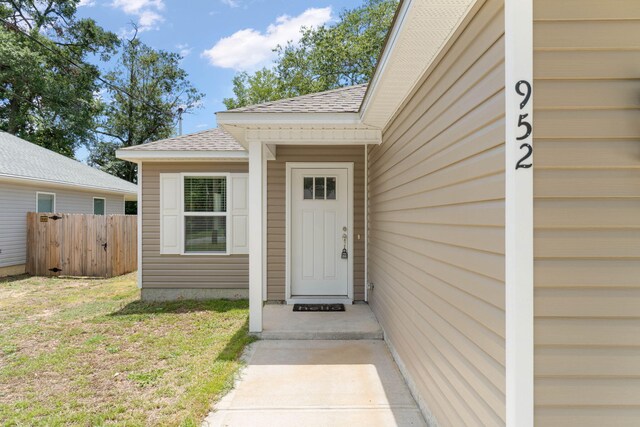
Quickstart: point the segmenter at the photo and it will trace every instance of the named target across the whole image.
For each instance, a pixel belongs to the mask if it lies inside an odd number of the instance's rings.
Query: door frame
[[[337,303],[352,304],[354,296],[354,266],[353,259],[355,254],[353,250],[354,246],[353,236],[354,218],[354,162],[286,162],[286,194],[285,245],[286,260],[285,265],[285,295],[287,304],[302,303]],[[291,224],[292,205],[291,194],[291,175],[293,169],[346,169],[348,181],[347,184],[348,189],[347,204],[348,230],[349,229],[347,242],[350,255],[348,258],[347,277],[347,297],[324,298],[314,297],[292,297],[291,292],[291,241],[292,237]]]

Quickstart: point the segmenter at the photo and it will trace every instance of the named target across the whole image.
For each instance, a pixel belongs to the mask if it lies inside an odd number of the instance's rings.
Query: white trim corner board
[[[143,189],[142,184],[143,166],[143,162],[139,161],[137,164],[137,189],[138,193],[137,202],[137,248],[138,252],[137,254],[138,258],[137,285],[140,290],[143,285],[143,261],[142,238],[143,229],[142,220],[142,200]]]
[[[506,143],[505,152],[506,183],[505,192],[505,309],[506,337],[505,341],[506,381],[506,426],[534,427],[534,385],[533,250],[533,71],[533,0],[505,0],[505,138]]]

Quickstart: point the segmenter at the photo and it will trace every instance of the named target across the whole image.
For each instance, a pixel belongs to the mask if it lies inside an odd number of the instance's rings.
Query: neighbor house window
[[[227,218],[228,214],[227,191],[227,176],[184,176],[183,186],[184,204],[184,253],[227,253]]]
[[[96,215],[105,215],[105,208],[106,202],[105,198],[94,197],[93,200],[93,214]]]
[[[36,207],[38,213],[53,213],[55,210],[55,193],[36,192]]]

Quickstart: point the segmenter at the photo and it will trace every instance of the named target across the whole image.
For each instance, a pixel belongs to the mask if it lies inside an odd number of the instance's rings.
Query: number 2
[[[523,163],[524,161],[529,158],[532,154],[533,149],[531,145],[526,143],[525,143],[520,146],[520,149],[526,148],[527,149],[527,153],[518,161],[515,168],[516,170],[520,168],[528,168],[532,167],[532,163],[524,164]]]

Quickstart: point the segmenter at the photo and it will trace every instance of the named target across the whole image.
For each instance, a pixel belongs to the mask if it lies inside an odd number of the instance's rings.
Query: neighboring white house
[[[137,185],[128,182],[4,132],[0,132],[0,276],[24,273],[26,258],[26,212],[46,212],[92,214],[125,214],[125,201],[137,200]]]

